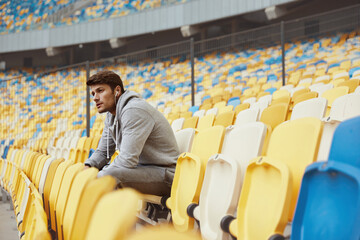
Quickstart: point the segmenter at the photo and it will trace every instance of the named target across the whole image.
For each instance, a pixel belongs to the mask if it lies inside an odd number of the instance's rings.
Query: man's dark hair
[[[105,84],[109,85],[113,92],[117,85],[119,85],[121,88],[121,93],[124,93],[125,89],[124,91],[123,83],[119,75],[113,72],[114,71],[105,70],[103,71],[101,71],[93,75],[87,80],[86,84],[89,86],[91,86],[97,84]]]

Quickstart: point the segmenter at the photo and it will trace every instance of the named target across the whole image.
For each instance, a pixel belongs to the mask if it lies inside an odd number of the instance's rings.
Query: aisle
[[[18,240],[18,233],[16,225],[16,222],[13,210],[10,210],[10,203],[8,202],[4,203],[4,202],[0,200],[0,238],[2,240]],[[1,193],[0,195],[0,199],[1,199]]]

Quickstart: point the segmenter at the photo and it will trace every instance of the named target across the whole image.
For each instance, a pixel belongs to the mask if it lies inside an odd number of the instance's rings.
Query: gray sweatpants
[[[113,176],[117,181],[118,188],[127,187],[133,188],[144,194],[150,194],[160,196],[170,195],[170,192],[175,170],[175,167],[163,167],[151,165],[139,165],[135,168],[127,168],[122,166],[111,164],[112,165],[107,165],[99,172],[97,176],[100,177],[107,175]]]

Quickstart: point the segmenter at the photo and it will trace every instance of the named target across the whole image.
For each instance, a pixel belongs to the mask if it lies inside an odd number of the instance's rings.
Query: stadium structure
[[[360,2],[356,0],[69,0],[0,0],[0,179],[1,193],[0,214],[0,239],[251,239],[360,239],[360,151],[358,146],[360,139]],[[96,149],[103,133],[105,114],[98,114],[85,81],[99,70],[110,70],[120,74],[126,89],[134,91],[164,115],[174,132],[181,154],[178,159],[170,196],[147,195],[128,188],[114,190],[116,181],[111,177],[96,178],[98,169],[83,170],[85,161]],[[111,158],[111,162],[122,152],[116,151]]]

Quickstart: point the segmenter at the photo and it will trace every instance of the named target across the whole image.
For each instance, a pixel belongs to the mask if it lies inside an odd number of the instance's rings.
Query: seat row
[[[8,159],[0,159],[0,174],[1,186],[12,198],[20,239],[109,239],[140,239],[142,232],[133,232],[135,225],[139,202],[142,198],[141,194],[131,189],[114,190],[116,183],[114,178],[110,176],[96,178],[98,170],[94,168],[83,170],[83,163],[75,163],[71,160],[57,159],[48,155],[26,150],[20,150],[11,148],[8,154]],[[187,239],[200,239],[196,234],[177,234],[172,228],[164,226],[159,228],[150,229],[144,228],[149,232],[149,239],[156,239],[160,236],[170,236]]]
[[[306,117],[281,123],[275,128],[270,138],[266,153],[262,155],[267,128],[262,122],[249,123],[243,126],[230,126],[226,130],[221,126],[214,126],[201,131],[195,135],[190,152],[184,153],[179,157],[170,197],[166,200],[166,206],[170,209],[173,223],[177,231],[186,231],[194,227],[194,219],[198,221],[203,239],[227,239],[227,232],[239,239],[266,239],[283,233],[287,224],[293,222],[291,239],[311,239],[315,236],[319,239],[358,239],[360,233],[356,227],[360,220],[355,216],[360,210],[358,203],[359,194],[356,189],[359,183],[359,168],[358,161],[360,154],[356,147],[360,132],[360,116],[345,121],[337,127],[332,143],[328,162],[315,163],[322,137],[323,123],[319,119]],[[301,183],[307,175],[315,179],[300,189]],[[350,220],[352,226],[343,231],[342,228],[344,219]],[[345,196],[334,198],[334,189],[340,189]],[[314,228],[314,224],[330,224],[333,228]],[[335,207],[334,203],[344,205],[346,214],[341,214],[343,207]],[[339,177],[334,179],[332,175],[335,168]],[[343,166],[332,161],[344,162],[350,166]],[[341,187],[352,182],[354,188]],[[233,215],[237,210],[237,218],[225,216]],[[302,191],[311,191],[312,196],[308,195]],[[317,198],[321,200],[313,208]],[[341,154],[346,149],[348,156]],[[325,191],[326,195],[319,196]],[[347,207],[349,201],[353,202]],[[342,178],[342,173],[347,175]]]

